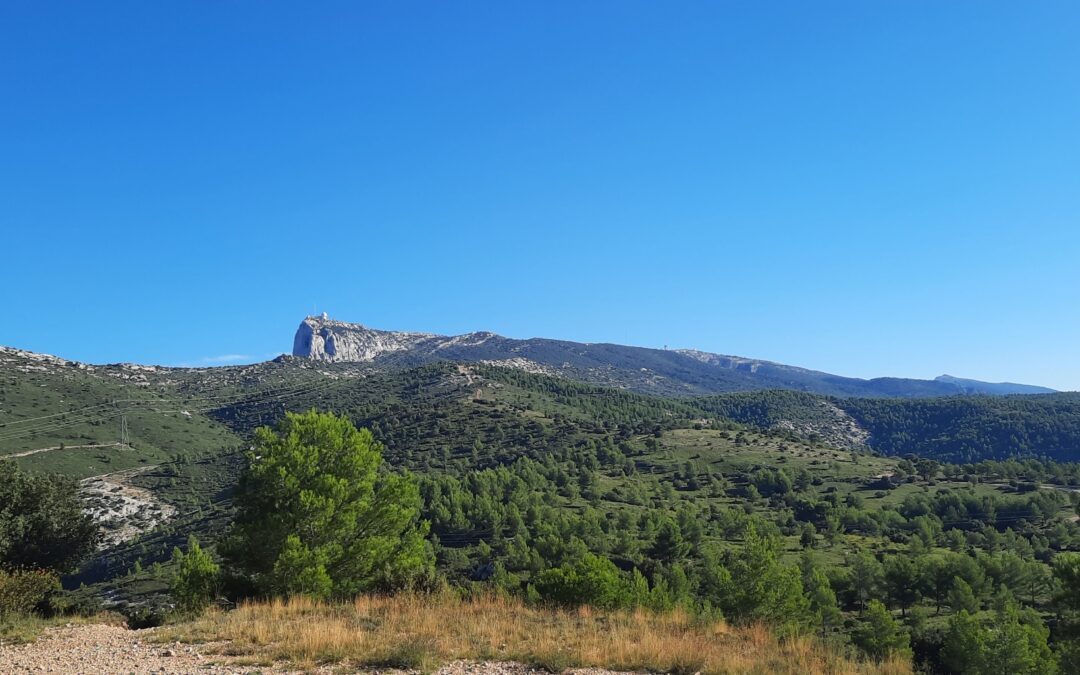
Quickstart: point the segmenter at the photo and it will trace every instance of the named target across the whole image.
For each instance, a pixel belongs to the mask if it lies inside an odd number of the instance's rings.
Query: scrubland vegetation
[[[192,373],[169,374],[158,395],[177,395],[174,385],[201,397],[222,389],[232,396],[194,422],[162,421],[212,430],[226,441],[172,455],[130,479],[179,510],[175,519],[132,541],[98,553],[72,541],[79,570],[40,561],[30,565],[64,577],[67,592],[48,591],[34,604],[37,614],[92,613],[107,603],[138,626],[181,620],[176,630],[194,637],[223,636],[254,659],[284,657],[307,663],[343,655],[366,664],[410,659],[387,646],[397,641],[424,664],[450,658],[516,658],[547,664],[677,664],[675,652],[628,652],[617,644],[584,642],[587,636],[668,634],[662,645],[697,645],[688,653],[710,653],[707,670],[825,672],[916,667],[941,672],[1073,672],[1080,619],[1080,530],[1076,522],[1080,466],[1031,455],[955,464],[913,454],[886,457],[859,445],[839,447],[808,431],[821,421],[813,407],[794,412],[788,395],[740,395],[740,407],[719,416],[717,400],[657,398],[494,367],[447,364],[393,372],[333,370],[335,377],[312,389],[309,369],[292,393],[241,396],[227,369],[212,388]],[[459,627],[475,636],[401,638],[391,614],[425,607],[432,614],[474,616]],[[573,654],[533,653],[509,641],[492,653],[483,613],[510,617],[491,630],[547,635]],[[345,626],[337,641],[298,643],[305,630],[273,629],[272,615],[287,624],[302,615],[323,627]],[[44,452],[17,460],[25,475],[62,484],[65,499],[74,500],[74,483],[36,477],[65,466]],[[291,365],[282,363],[236,371],[236,377],[285,377]],[[95,464],[114,454],[122,467],[140,462],[136,448],[93,451]],[[330,410],[338,414],[284,416],[284,408]],[[8,548],[0,559],[8,567],[27,552]],[[29,510],[10,522],[47,522]],[[911,433],[927,438],[938,422]],[[818,406],[816,397],[795,397],[795,402]]]

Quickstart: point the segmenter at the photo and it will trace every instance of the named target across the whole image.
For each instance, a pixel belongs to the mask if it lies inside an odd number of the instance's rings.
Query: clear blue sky
[[[354,3],[198,2],[60,3],[13,0],[0,5],[0,343],[92,362],[202,363],[262,357],[288,350],[297,323],[314,309],[376,327],[454,333],[487,328],[504,334],[701,349],[770,359],[855,376],[965,376],[1080,389],[1080,9],[1076,2],[498,2]]]

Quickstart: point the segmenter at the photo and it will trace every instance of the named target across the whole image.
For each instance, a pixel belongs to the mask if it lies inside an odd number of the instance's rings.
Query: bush
[[[178,549],[174,550],[173,558],[178,564],[178,570],[172,582],[172,595],[176,599],[179,610],[190,612],[198,612],[205,608],[212,600],[216,594],[219,583],[219,567],[206,552],[202,550],[196,538],[192,534],[188,541],[188,553],[183,553]]]
[[[158,627],[166,624],[168,612],[166,608],[154,606],[142,606],[126,605],[120,609],[128,628],[134,630],[139,630]]]
[[[55,573],[40,569],[15,569],[13,570],[0,570],[0,615],[13,614],[28,614],[40,606],[53,591],[59,589],[59,579]]]
[[[535,581],[535,589],[543,600],[566,606],[586,605],[606,609],[629,606],[637,603],[630,580],[608,559],[588,553],[573,564],[568,564],[559,568],[546,570],[538,575]]]

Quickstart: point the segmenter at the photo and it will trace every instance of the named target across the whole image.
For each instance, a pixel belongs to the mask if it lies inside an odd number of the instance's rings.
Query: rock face
[[[325,314],[319,317],[309,316],[300,324],[294,338],[292,355],[321,361],[340,362],[359,362],[370,361],[380,356],[413,348],[421,343],[436,337],[430,334],[386,331],[371,329],[360,324],[343,322],[329,319]]]

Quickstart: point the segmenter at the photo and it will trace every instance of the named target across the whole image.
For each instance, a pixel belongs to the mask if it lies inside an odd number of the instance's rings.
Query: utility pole
[[[120,428],[120,444],[122,447],[129,448],[128,427],[126,417],[126,415],[121,415],[120,420],[121,423]]]

